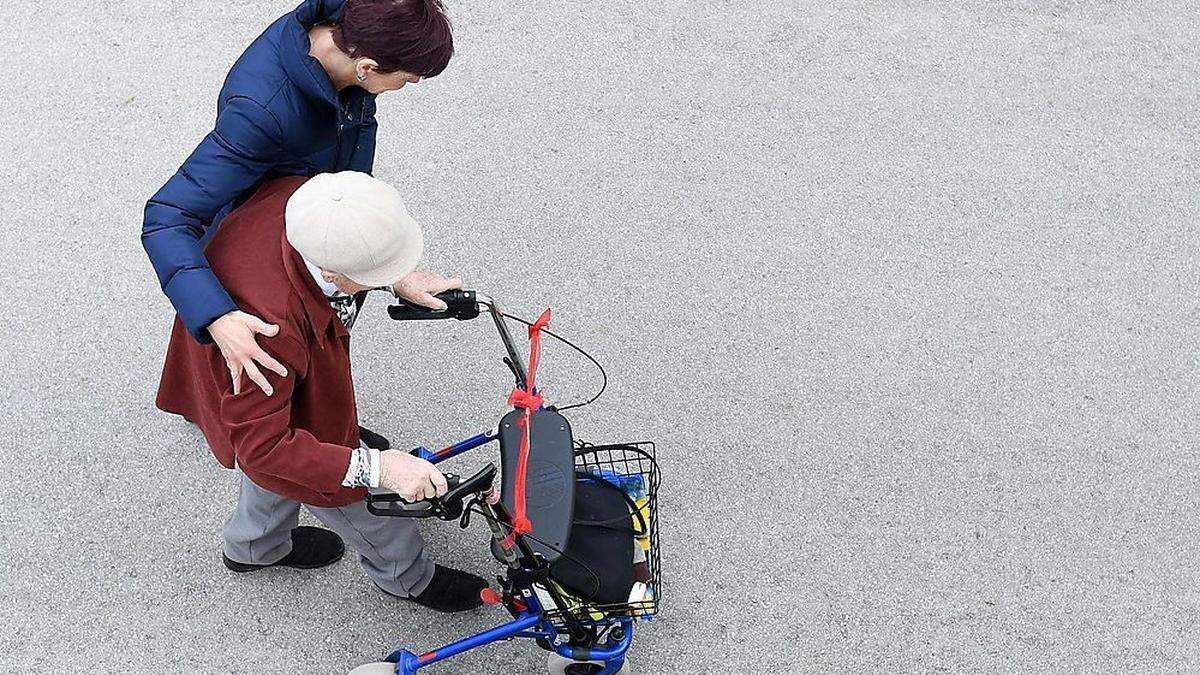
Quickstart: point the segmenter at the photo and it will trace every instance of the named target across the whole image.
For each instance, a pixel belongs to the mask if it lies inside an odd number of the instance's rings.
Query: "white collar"
[[[301,256],[308,270],[324,294],[328,297],[332,297],[336,295],[342,294],[335,284],[327,281],[323,278],[321,270],[315,265]]]

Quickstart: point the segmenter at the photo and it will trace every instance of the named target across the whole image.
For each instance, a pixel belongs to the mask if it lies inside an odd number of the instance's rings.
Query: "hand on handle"
[[[439,293],[449,290],[462,288],[462,280],[458,278],[448,278],[436,273],[423,270],[415,270],[393,285],[393,290],[398,297],[411,303],[436,311],[446,311],[447,303],[435,296]]]
[[[380,453],[380,487],[397,493],[406,500],[413,501],[444,495],[448,487],[445,477],[429,462],[398,450],[387,450]]]

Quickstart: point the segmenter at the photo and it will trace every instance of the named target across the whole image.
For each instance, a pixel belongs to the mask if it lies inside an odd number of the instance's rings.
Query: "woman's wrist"
[[[381,464],[378,450],[372,448],[360,447],[352,450],[348,468],[342,483],[343,487],[378,487],[381,479]]]

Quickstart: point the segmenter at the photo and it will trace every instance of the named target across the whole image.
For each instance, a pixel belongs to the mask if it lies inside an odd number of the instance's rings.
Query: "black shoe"
[[[280,566],[301,569],[312,569],[327,566],[337,561],[344,555],[345,549],[341,538],[331,531],[309,526],[298,526],[291,531],[292,551],[276,563],[260,565],[235,562],[222,553],[223,561],[226,567],[232,571],[241,573],[254,571],[270,567]]]
[[[448,613],[464,611],[479,607],[484,603],[479,593],[489,585],[484,579],[472,574],[436,564],[434,575],[425,590],[417,596],[409,597],[398,596],[380,588],[385,594],[408,600],[437,611]]]
[[[390,443],[388,439],[360,425],[359,430],[361,444],[373,449],[381,451],[390,449]]]

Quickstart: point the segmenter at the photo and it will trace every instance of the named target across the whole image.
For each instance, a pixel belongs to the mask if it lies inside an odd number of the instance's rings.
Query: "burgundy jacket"
[[[200,426],[217,460],[228,469],[236,465],[258,486],[299,502],[321,507],[341,506],[364,499],[365,488],[345,488],[341,484],[349,467],[351,448],[359,445],[356,404],[349,359],[349,335],[300,257],[285,238],[284,216],[287,199],[308,178],[290,175],[264,183],[248,201],[229,214],[204,252],[210,266],[239,308],[280,327],[276,337],[258,337],[258,344],[289,370],[286,378],[260,367],[275,389],[271,397],[243,375],[240,394],[234,395],[229,371],[219,350],[214,344],[201,344],[191,337],[177,316],[174,324],[156,402],[161,410],[182,415]]]

